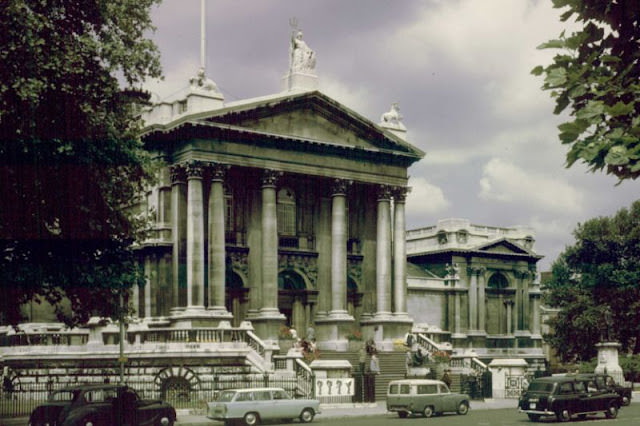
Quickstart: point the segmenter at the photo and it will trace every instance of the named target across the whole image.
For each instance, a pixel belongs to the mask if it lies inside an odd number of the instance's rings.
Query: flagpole
[[[205,33],[206,35],[205,22],[205,0],[201,0],[201,59],[201,67],[204,71],[205,67],[205,48],[206,38]]]

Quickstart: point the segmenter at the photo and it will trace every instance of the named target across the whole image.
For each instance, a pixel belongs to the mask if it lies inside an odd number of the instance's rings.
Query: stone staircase
[[[406,373],[405,360],[405,351],[393,351],[391,352],[378,352],[378,356],[381,373],[376,377],[375,390],[376,400],[385,400],[388,385],[390,381],[404,378]],[[325,350],[321,352],[320,359],[325,360],[346,360],[350,362],[352,366],[352,373],[354,378],[360,378],[359,361],[359,356],[358,352],[338,352]]]

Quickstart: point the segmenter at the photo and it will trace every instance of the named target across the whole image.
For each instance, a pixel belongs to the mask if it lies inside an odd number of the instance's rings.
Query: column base
[[[349,346],[348,342],[347,335],[357,330],[354,318],[346,311],[340,310],[330,311],[327,316],[322,318],[316,317],[314,322],[315,324],[317,345],[320,350],[330,350],[343,352],[347,351]]]
[[[361,323],[365,339],[373,338],[378,350],[387,351],[393,351],[396,345],[403,345],[405,341],[405,335],[413,328],[413,319],[404,313],[393,314],[389,312],[377,312],[371,319],[361,320]]]
[[[263,308],[256,312],[251,317],[247,317],[253,326],[256,334],[262,339],[265,340],[277,341],[282,328],[285,327],[286,319],[285,315],[281,313],[277,308]]]
[[[169,320],[174,328],[219,327],[223,321],[227,323],[232,319],[232,315],[227,312],[220,312],[208,310],[203,306],[190,306],[179,310],[172,310]]]

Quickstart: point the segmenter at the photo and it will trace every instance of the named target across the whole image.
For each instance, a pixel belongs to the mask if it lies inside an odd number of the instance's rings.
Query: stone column
[[[208,283],[209,287],[208,300],[208,306],[211,310],[226,312],[225,301],[226,260],[225,239],[225,206],[223,181],[227,166],[219,164],[214,164],[211,168],[211,184],[209,196],[208,207],[209,220],[208,225]]]
[[[532,333],[537,336],[541,334],[540,319],[540,312],[539,303],[540,301],[538,295],[535,295],[532,300],[532,306],[533,310],[532,315],[533,316]]]
[[[454,308],[455,312],[454,333],[456,334],[460,334],[461,330],[461,323],[460,300],[460,294],[458,291],[454,291]]]
[[[261,187],[262,191],[262,204],[261,217],[262,239],[261,250],[262,248],[262,302],[261,313],[279,313],[277,305],[278,299],[278,245],[276,199],[276,184],[279,173],[272,170],[265,170],[262,177]]]
[[[172,186],[171,191],[171,209],[172,231],[172,292],[173,296],[172,305],[172,309],[182,310],[186,305],[186,299],[182,290],[186,284],[186,218],[187,214],[186,209],[187,202],[186,181],[186,175],[184,166],[180,165],[174,165],[170,167],[170,173]]]
[[[479,271],[477,267],[473,267],[468,269],[468,273],[470,274],[469,291],[468,300],[469,306],[468,310],[469,314],[469,330],[477,330],[477,310],[478,304],[477,295],[477,280]]]
[[[204,308],[204,219],[203,188],[202,181],[204,168],[200,162],[193,161],[187,164],[186,170],[187,176],[187,291],[187,306],[191,309],[197,309]]]
[[[405,205],[406,196],[409,191],[408,187],[398,187],[394,193],[394,226],[393,245],[394,279],[393,283],[394,293],[394,315],[407,315],[406,253]]]
[[[347,313],[346,308],[346,295],[347,285],[346,281],[347,267],[346,244],[347,236],[346,197],[348,181],[340,179],[335,179],[332,188],[332,207],[331,230],[331,307],[330,316],[341,316]]]
[[[486,312],[485,289],[485,273],[486,269],[483,267],[478,268],[478,329],[483,332],[486,332],[485,325]]]
[[[527,271],[524,273],[523,284],[523,290],[522,288],[523,296],[523,319],[522,330],[529,330],[530,324],[530,318],[531,312],[529,300],[529,288],[530,282],[533,276],[532,271]]]
[[[390,187],[382,184],[378,189],[377,208],[377,229],[376,252],[376,287],[377,305],[376,316],[388,316],[390,312],[391,256],[391,233],[390,210],[390,200],[391,196]]]
[[[515,294],[513,306],[514,325],[514,329],[516,332],[520,330],[521,316],[522,295],[521,291],[522,287],[522,282],[524,274],[522,271],[515,271],[514,275],[516,279],[515,289]]]

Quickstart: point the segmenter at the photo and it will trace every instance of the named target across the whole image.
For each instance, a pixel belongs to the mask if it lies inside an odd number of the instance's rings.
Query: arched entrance
[[[280,312],[285,315],[287,326],[293,328],[297,331],[299,336],[303,337],[307,326],[311,324],[311,318],[312,295],[318,292],[308,291],[303,277],[296,271],[289,269],[280,272],[278,276],[278,307]]]
[[[228,269],[227,272],[225,287],[226,285],[225,294],[225,304],[227,311],[233,315],[232,324],[234,327],[238,327],[245,317],[246,313],[246,306],[248,289],[244,287],[243,279],[235,272]]]
[[[506,312],[505,303],[509,298],[507,294],[508,282],[507,278],[501,273],[497,272],[492,275],[488,281],[486,290],[487,294],[486,325],[487,334],[500,335],[507,334],[508,330],[507,323],[508,320]]]

